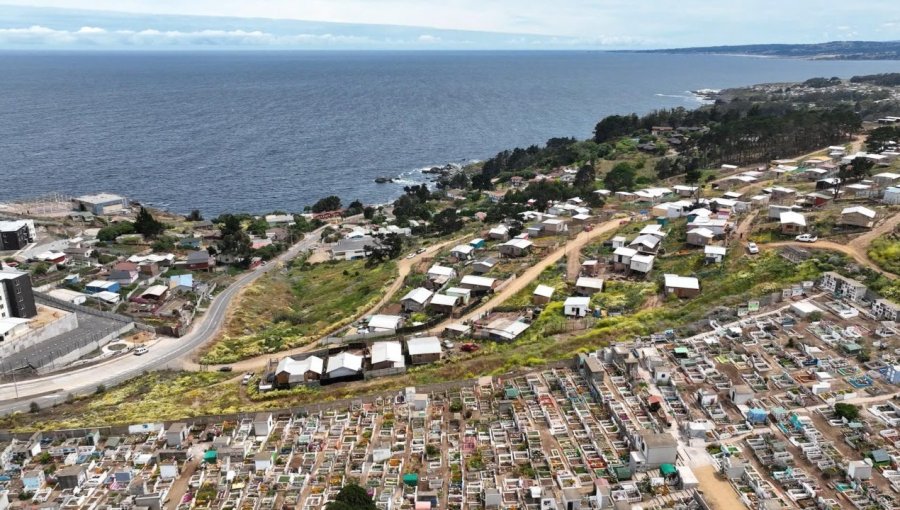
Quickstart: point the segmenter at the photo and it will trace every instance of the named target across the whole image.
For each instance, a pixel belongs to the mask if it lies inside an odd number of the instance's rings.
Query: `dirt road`
[[[479,317],[486,312],[503,303],[540,276],[544,270],[557,262],[564,256],[571,258],[577,258],[582,248],[597,238],[619,228],[623,220],[615,219],[596,225],[591,232],[582,232],[574,239],[567,242],[564,246],[559,248],[525,271],[499,292],[494,294],[492,298],[479,307],[454,322],[463,322]],[[436,333],[442,331],[445,323],[441,323],[430,331]]]
[[[702,467],[692,468],[698,480],[699,486],[703,493],[703,497],[709,505],[712,510],[733,510],[745,507],[738,497],[735,491],[727,481],[717,475],[714,466],[708,465]]]
[[[876,238],[890,232],[900,224],[900,212],[889,218],[870,231],[852,240],[845,245],[830,241],[820,240],[814,243],[802,243],[793,241],[769,243],[760,247],[766,249],[774,247],[787,246],[809,249],[822,249],[836,251],[848,255],[858,263],[882,274],[889,279],[897,279],[898,275],[882,270],[867,256],[867,250],[870,243]]]

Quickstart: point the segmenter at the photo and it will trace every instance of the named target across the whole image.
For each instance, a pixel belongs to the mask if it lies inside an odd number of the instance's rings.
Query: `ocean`
[[[322,196],[336,194],[347,202],[383,203],[396,197],[406,184],[426,181],[421,168],[487,158],[504,149],[542,143],[553,136],[589,137],[596,122],[605,115],[701,104],[690,90],[715,89],[758,83],[897,71],[897,61],[812,61],[724,56],[564,52],[317,52],[77,53],[9,52],[0,56],[0,202],[56,192],[72,195],[108,191],[178,212],[200,209],[207,217],[223,212],[299,211]],[[396,184],[375,184],[375,177],[400,178]]]

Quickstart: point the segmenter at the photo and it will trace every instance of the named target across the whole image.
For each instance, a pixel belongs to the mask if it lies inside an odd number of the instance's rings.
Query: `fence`
[[[311,415],[333,410],[345,409],[352,405],[374,403],[379,400],[390,399],[397,395],[400,388],[365,395],[300,406],[266,410],[276,416],[299,415]],[[42,433],[46,437],[62,438],[83,437],[98,430],[102,436],[130,434],[129,428],[134,425],[122,424],[64,430]],[[184,422],[201,425],[228,421],[238,421],[254,418],[260,411],[256,410],[239,413],[197,416],[162,422],[166,429],[171,423]],[[481,378],[471,378],[462,380],[424,385],[414,387],[417,393],[438,394],[455,391],[476,385]],[[540,367],[533,367],[508,372],[493,379],[510,378],[542,370],[578,367],[576,358],[554,362]],[[33,436],[35,432],[14,432],[0,430],[0,441],[7,441],[13,438],[27,440]]]
[[[121,315],[67,302],[42,293],[34,293],[35,301],[45,305],[70,311],[83,313],[105,318],[121,322],[135,322],[131,318]]]
[[[60,368],[93,350],[100,348],[110,340],[135,327],[134,321],[127,317],[74,304],[40,293],[34,293],[35,299],[38,303],[78,314],[85,314],[108,320],[107,324],[100,326],[87,325],[79,321],[79,328],[65,334],[66,339],[64,344],[50,345],[35,355],[18,360],[0,360],[0,381],[10,382],[30,377]],[[42,345],[53,339],[47,339]]]

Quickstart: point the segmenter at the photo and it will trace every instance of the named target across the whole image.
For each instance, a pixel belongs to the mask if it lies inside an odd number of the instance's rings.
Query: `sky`
[[[216,48],[455,49],[633,49],[759,43],[811,43],[835,40],[900,40],[900,9],[896,0],[861,0],[854,2],[826,0],[730,0],[722,3],[709,0],[239,0],[0,0],[0,48]]]

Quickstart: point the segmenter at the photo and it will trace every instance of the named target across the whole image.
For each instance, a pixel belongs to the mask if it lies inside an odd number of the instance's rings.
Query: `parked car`
[[[149,352],[149,348],[145,347],[142,346],[137,348],[134,351],[134,355],[140,356],[145,354]]]
[[[447,349],[453,349],[455,345],[452,341],[446,340],[444,342],[444,347]]]
[[[817,241],[818,237],[811,234],[801,234],[797,236],[796,236],[795,240],[799,242],[813,243]]]
[[[750,241],[747,245],[747,249],[750,254],[757,254],[759,253],[759,249],[756,243]]]
[[[420,248],[415,252],[418,254],[420,254],[425,253],[426,249],[424,248]]]
[[[474,352],[480,349],[480,345],[473,343],[466,343],[462,345],[460,349],[464,352]]]
[[[232,372],[233,370],[234,369],[230,366],[223,366],[219,368],[218,371],[223,372]]]
[[[416,253],[411,253],[406,256],[406,259],[413,259],[416,255]]]
[[[249,372],[245,374],[242,379],[242,385],[247,385],[252,377],[253,376],[253,372]]]

